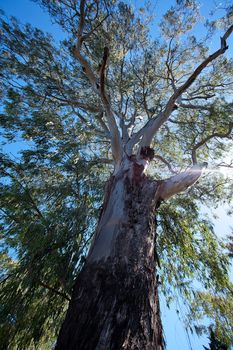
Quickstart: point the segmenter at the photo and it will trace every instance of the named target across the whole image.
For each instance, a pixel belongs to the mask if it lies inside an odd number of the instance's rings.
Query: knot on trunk
[[[144,146],[146,147],[142,147],[140,152],[140,156],[144,159],[146,159],[150,161],[154,158],[154,150],[148,146]]]

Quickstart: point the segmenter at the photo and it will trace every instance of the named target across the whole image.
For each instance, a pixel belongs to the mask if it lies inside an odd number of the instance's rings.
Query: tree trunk
[[[155,224],[155,211],[159,204],[158,192],[159,182],[151,180],[143,174],[144,166],[133,161],[129,161],[127,167],[122,167],[115,176],[111,177],[106,189],[103,209],[91,249],[84,267],[76,281],[66,318],[61,329],[56,346],[56,350],[116,350],[121,349],[136,350],[163,350],[162,324],[161,324],[156,273],[155,243],[156,239]]]

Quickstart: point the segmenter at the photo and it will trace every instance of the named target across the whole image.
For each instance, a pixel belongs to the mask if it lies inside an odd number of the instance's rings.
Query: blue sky
[[[161,302],[161,306],[165,337],[166,335],[167,350],[203,350],[203,345],[207,346],[208,342],[207,337],[198,338],[196,335],[188,334],[184,331],[184,326],[179,320],[175,311],[175,304],[170,310],[166,308],[165,302],[162,297]],[[37,4],[28,0],[0,0],[0,8],[5,11],[7,15],[12,15],[18,18],[22,23],[27,22],[48,32],[52,33],[57,40],[63,39],[64,35],[60,29],[56,24],[52,24],[47,13],[43,11]],[[232,224],[229,219],[225,214],[223,208],[220,208],[215,211],[219,215],[219,219],[215,220],[216,231],[219,235],[224,236],[230,233],[229,225]],[[166,1],[162,0],[155,1],[151,0],[155,11],[158,15],[175,2],[170,0]],[[203,0],[202,11],[203,15],[207,15],[211,8],[212,1]],[[15,154],[18,150],[22,149],[23,146],[21,142],[8,146],[8,150]],[[143,1],[130,0],[130,3],[136,7],[140,7],[143,3]],[[155,17],[155,24],[157,20]],[[156,31],[156,25],[154,25]]]

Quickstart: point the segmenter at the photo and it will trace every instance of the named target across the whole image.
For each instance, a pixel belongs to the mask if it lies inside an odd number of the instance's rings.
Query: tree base
[[[108,262],[90,264],[84,268],[77,279],[69,309],[56,346],[56,350],[118,350],[122,349],[133,350],[163,350],[163,345],[162,327],[160,320],[158,299],[155,275],[153,271],[132,271],[129,264],[121,265],[115,264],[109,260]]]

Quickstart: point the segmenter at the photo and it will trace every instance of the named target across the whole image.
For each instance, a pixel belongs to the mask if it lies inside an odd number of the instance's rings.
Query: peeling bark
[[[162,350],[164,346],[160,314],[156,273],[155,243],[156,239],[154,212],[159,205],[158,191],[160,183],[149,179],[143,174],[144,166],[134,161],[128,161],[127,166],[122,166],[119,172],[111,178],[106,190],[103,210],[86,264],[77,278],[69,308],[56,345],[57,350],[71,349],[90,350],[116,350],[121,349],[136,350]]]

